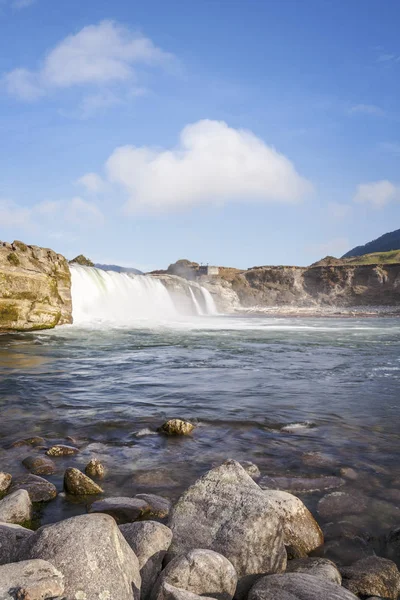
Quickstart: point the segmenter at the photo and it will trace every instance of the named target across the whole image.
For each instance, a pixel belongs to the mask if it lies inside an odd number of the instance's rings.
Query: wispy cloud
[[[349,109],[349,113],[354,115],[355,114],[361,114],[382,117],[386,115],[385,111],[377,105],[369,104],[358,104],[353,106]]]
[[[96,87],[95,95],[85,94],[83,102],[83,110],[91,111],[118,103],[118,98],[109,87],[113,85],[123,85],[132,90],[139,89],[137,68],[164,67],[171,66],[175,59],[172,54],[165,52],[143,35],[132,31],[112,21],[103,21],[98,24],[85,27],[77,33],[67,37],[48,53],[35,71],[20,67],[4,75],[4,80],[8,92],[21,100],[33,101],[54,91],[74,87],[86,88],[92,86]]]
[[[374,208],[381,209],[393,201],[400,201],[400,187],[387,180],[375,181],[377,182],[363,183],[358,185],[353,201],[360,204],[368,204]]]
[[[126,199],[125,209],[128,213],[143,212],[159,212],[175,210],[184,210],[191,206],[209,204],[219,205],[230,202],[250,203],[261,202],[296,203],[313,190],[311,183],[299,174],[290,160],[249,131],[229,127],[225,122],[203,120],[186,126],[181,132],[178,145],[161,151],[150,147],[123,146],[115,149],[106,164],[106,176],[109,185],[113,185],[116,193],[123,191]],[[87,187],[98,182],[91,173],[79,180]]]

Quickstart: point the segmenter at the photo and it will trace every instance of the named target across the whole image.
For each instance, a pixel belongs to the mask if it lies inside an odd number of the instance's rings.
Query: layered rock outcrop
[[[36,330],[52,328],[58,325],[72,323],[71,278],[68,263],[64,257],[51,250],[34,246],[30,246],[18,241],[11,243],[0,242],[0,331],[15,330]]]

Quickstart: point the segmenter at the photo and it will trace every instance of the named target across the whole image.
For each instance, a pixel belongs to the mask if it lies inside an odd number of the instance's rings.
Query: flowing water
[[[71,465],[82,469],[91,457],[99,457],[109,470],[104,485],[106,495],[133,495],[140,492],[158,493],[176,499],[187,485],[209,468],[229,457],[256,463],[264,476],[341,477],[347,467],[355,470],[339,489],[368,500],[369,506],[358,525],[378,537],[400,522],[400,401],[400,320],[391,318],[292,318],[212,316],[181,316],[156,280],[140,283],[149,289],[137,291],[139,283],[119,274],[106,294],[78,272],[74,276],[74,308],[77,324],[50,331],[0,336],[0,468],[17,475],[24,472],[21,462],[31,449],[9,447],[14,440],[33,435],[43,436],[48,443],[63,442],[71,435],[82,450],[78,456],[57,459],[58,473],[48,478],[61,490],[63,469]],[[42,524],[86,511],[86,503],[61,496],[41,509]],[[193,435],[186,438],[167,438],[156,433],[157,427],[171,417],[185,418],[198,424]],[[314,512],[322,491],[301,496]],[[132,303],[132,290],[140,296]],[[163,319],[157,312],[162,302]]]

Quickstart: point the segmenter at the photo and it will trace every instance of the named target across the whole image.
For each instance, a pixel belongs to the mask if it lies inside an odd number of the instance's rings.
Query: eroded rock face
[[[7,523],[0,523],[0,565],[16,562],[18,560],[18,556],[21,543],[28,537],[34,533],[30,530],[18,525]]]
[[[269,490],[264,492],[265,498],[270,502],[281,519],[284,532],[284,541],[289,558],[301,558],[306,556],[324,543],[324,539],[322,531],[312,515],[300,499],[286,492]]]
[[[77,469],[71,467],[66,470],[64,476],[64,487],[66,492],[73,495],[94,495],[99,494],[103,492],[102,488],[99,486],[87,476]]]
[[[49,561],[64,574],[65,581],[65,595],[67,599],[102,600],[139,600],[139,592],[141,584],[138,559],[124,538],[114,520],[110,516],[102,514],[93,514],[74,517],[50,526],[43,527],[33,534],[23,545],[20,555],[21,560],[38,558]]]
[[[166,583],[180,589],[202,596],[206,596],[215,598],[219,600],[232,600],[237,584],[237,575],[235,569],[228,559],[217,553],[210,550],[198,549],[191,551],[185,555],[178,556],[170,562],[161,574],[156,584],[155,589],[152,595],[152,600],[158,600],[163,598],[163,585]]]
[[[166,552],[169,548],[172,540],[172,531],[167,527],[160,523],[152,521],[141,521],[134,523],[121,525],[120,530],[137,557],[139,562],[140,573],[142,581],[141,594],[141,600],[147,600],[162,569],[162,565]]]
[[[311,575],[296,573],[288,573],[283,575],[273,575],[264,577],[257,582],[251,590],[247,600],[350,600],[357,600],[356,596],[341,586]]]
[[[362,597],[367,596],[376,596],[391,600],[397,600],[400,593],[400,574],[395,563],[389,560],[375,556],[372,556],[358,561],[349,567],[342,568],[341,572],[343,579],[343,586],[351,591],[358,596]]]
[[[50,600],[63,594],[64,590],[64,576],[49,562],[42,560],[29,560],[0,566],[0,596],[1,600]]]
[[[239,579],[237,595],[242,598],[260,574],[284,572],[286,565],[286,551],[284,545],[284,535],[281,521],[274,508],[254,481],[236,461],[228,461],[222,465],[211,470],[186,491],[172,510],[169,525],[174,535],[169,554],[170,558],[200,548],[212,550],[223,555],[233,564]]]
[[[16,524],[24,524],[31,521],[32,517],[32,504],[28,492],[21,489],[10,494],[0,501],[0,522]]]
[[[307,557],[288,561],[286,572],[289,573],[302,573],[318,577],[341,586],[342,578],[340,572],[334,563],[328,559],[320,558],[309,558]]]
[[[52,328],[58,325],[72,322],[71,280],[69,267],[65,258],[51,250],[34,246],[28,246],[20,242],[16,241],[11,244],[4,242],[0,242],[0,330],[35,330]]]

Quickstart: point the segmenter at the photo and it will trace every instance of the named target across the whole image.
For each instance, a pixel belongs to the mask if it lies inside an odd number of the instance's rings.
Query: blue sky
[[[398,36],[400,6],[397,0],[355,0],[346,3],[333,0],[167,0],[130,1],[126,0],[0,0],[0,240],[18,239],[52,248],[70,258],[81,252],[100,262],[137,266],[145,270],[164,267],[179,258],[244,268],[264,264],[308,264],[328,254],[340,255],[352,247],[400,227],[400,42]]]

